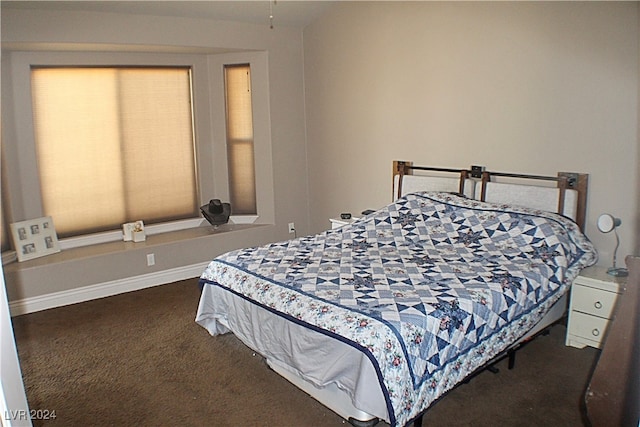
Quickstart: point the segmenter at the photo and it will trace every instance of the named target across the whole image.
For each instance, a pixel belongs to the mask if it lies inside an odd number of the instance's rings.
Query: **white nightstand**
[[[624,291],[626,284],[626,278],[617,278],[607,274],[607,268],[596,266],[585,268],[574,281],[571,290],[566,340],[565,345],[580,348],[587,346],[600,348],[617,299]]]
[[[343,219],[334,218],[330,218],[331,227],[332,229],[336,229],[353,222],[359,218],[352,217],[352,218],[347,220]]]

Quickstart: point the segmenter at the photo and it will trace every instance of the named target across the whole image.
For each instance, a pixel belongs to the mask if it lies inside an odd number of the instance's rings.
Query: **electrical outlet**
[[[155,254],[153,253],[149,253],[151,254],[147,254],[147,266],[151,266],[155,265]]]
[[[292,222],[288,224],[288,229],[289,233],[295,233],[295,224]]]
[[[485,167],[483,166],[473,165],[471,168],[471,177],[474,178],[482,178],[482,174],[485,169]]]

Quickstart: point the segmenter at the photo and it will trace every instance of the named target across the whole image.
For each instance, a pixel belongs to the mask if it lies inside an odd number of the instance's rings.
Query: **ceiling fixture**
[[[276,0],[270,0],[269,3],[269,15],[270,25],[270,29],[272,29],[274,28],[273,23],[273,6],[276,5]]]

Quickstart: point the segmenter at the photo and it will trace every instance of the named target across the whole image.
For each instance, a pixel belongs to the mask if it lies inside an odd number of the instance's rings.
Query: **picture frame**
[[[144,229],[144,224],[142,220],[137,221],[123,224],[123,241],[129,241],[138,242],[146,240],[146,235]]]
[[[60,252],[59,244],[52,218],[49,216],[12,223],[10,225],[14,247],[15,248],[18,262],[20,262]]]

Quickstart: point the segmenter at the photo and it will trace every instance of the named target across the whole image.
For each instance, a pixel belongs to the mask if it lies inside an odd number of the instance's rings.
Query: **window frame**
[[[39,170],[43,204],[48,207],[44,215],[55,217],[58,236],[71,237],[95,234],[101,231],[119,229],[122,223],[143,219],[146,224],[158,224],[196,217],[199,213],[199,186],[197,181],[196,154],[193,129],[195,112],[193,111],[192,70],[190,66],[99,66],[31,67],[33,104],[42,114],[39,122],[36,110],[33,115],[40,137],[35,137],[38,162],[47,167],[46,171]],[[97,137],[95,125],[101,126],[106,120],[127,120],[104,129],[110,138],[93,140],[100,142],[96,148],[91,148],[91,153],[99,152],[111,157],[108,163],[95,154],[85,162],[76,160],[72,155],[66,155],[63,164],[59,154],[72,149],[71,145],[57,145],[59,141],[70,139],[82,145],[82,140],[69,135],[69,129],[47,128],[52,122],[42,117],[56,114],[55,109],[63,110],[75,107],[68,102],[73,95],[54,91],[55,81],[76,82],[75,87],[82,84],[77,78],[92,82],[91,87],[83,86],[86,91],[97,90],[113,109],[103,110],[104,103],[96,102],[102,112],[97,115],[78,112],[81,120],[96,120],[90,128],[86,127],[86,138]],[[92,170],[102,170],[92,178],[103,179],[102,185],[91,187],[98,191],[107,191],[114,196],[111,204],[101,200],[104,208],[98,211],[84,203],[88,192],[64,191],[70,178],[63,179],[58,173],[82,164],[89,168],[81,171],[90,174]],[[134,103],[152,99],[156,90],[143,83],[139,88],[138,83],[153,81],[167,84],[171,90],[180,92],[164,99],[168,102],[162,121],[146,112],[142,121],[131,122],[126,112]],[[180,165],[180,179],[171,183],[177,184],[169,192],[153,183],[163,175],[170,176],[174,158],[167,153],[180,153],[188,163]],[[140,165],[146,173],[133,180],[129,178],[129,173],[138,166],[132,166],[124,156],[123,148],[147,159],[157,155],[166,163]],[[58,195],[60,189],[66,197],[72,197],[78,210],[87,209],[106,214],[99,221],[92,217],[79,218],[71,212],[65,215],[64,210],[68,205],[60,206]],[[178,125],[166,128],[161,134],[156,133],[152,138],[140,139],[139,125],[144,126],[146,136],[150,136],[151,128],[166,126],[172,116]],[[169,150],[158,150],[154,140],[168,135],[179,128],[181,137],[166,139],[165,144],[177,144]],[[115,87],[127,87],[126,91],[145,90],[143,98],[131,95],[137,92],[115,92]],[[58,117],[63,122],[77,117],[66,114]],[[163,206],[155,206],[150,195],[155,195]],[[175,116],[170,111],[179,109],[181,114]],[[45,176],[53,175],[53,181],[48,183]],[[130,217],[129,209],[139,212]],[[130,184],[139,189],[127,190]],[[108,134],[109,131],[121,131],[114,135]],[[139,132],[135,138],[131,136],[133,131]],[[99,117],[104,112],[104,121]],[[56,159],[52,164],[50,156]],[[166,175],[161,169],[167,169]],[[170,211],[163,211],[166,206]]]
[[[251,186],[250,191],[244,191],[244,193],[250,193],[249,200],[251,207],[242,215],[255,215],[257,212],[257,204],[255,174],[255,158],[253,122],[253,108],[250,113],[251,133],[250,138],[240,138],[236,136],[230,136],[230,127],[239,118],[236,112],[230,108],[230,96],[231,90],[229,82],[231,70],[238,70],[236,69],[248,70],[247,72],[250,97],[250,104],[253,105],[253,97],[251,85],[251,68],[250,64],[243,63],[237,64],[224,64],[225,96],[225,129],[227,134],[226,141],[228,165],[229,169],[234,162],[233,156],[238,152],[238,146],[246,145],[250,145],[250,155],[251,163],[250,167],[252,175]],[[242,197],[243,190],[234,193],[232,177],[237,174],[230,170],[229,179],[229,187],[232,212],[236,211],[237,206],[233,207],[235,202]]]
[[[226,122],[226,109],[224,79],[224,66],[243,63],[251,65],[251,76],[253,119],[256,199],[258,215],[232,215],[234,223],[244,223],[275,224],[275,217],[273,167],[272,156],[268,64],[267,53],[262,51],[218,54],[208,56],[210,76],[215,83],[211,85],[212,113],[211,117],[214,145],[214,182],[224,184],[223,188],[217,187],[217,198],[229,200]]]
[[[3,191],[3,199],[8,204],[7,221],[12,222],[44,216],[41,197],[26,197],[32,194],[40,194],[40,185],[38,175],[30,80],[32,66],[178,66],[191,68],[192,77],[193,121],[198,199],[202,205],[214,198],[229,200],[226,149],[226,138],[220,134],[220,121],[224,130],[224,109],[220,117],[219,100],[224,104],[224,82],[218,72],[217,64],[230,60],[229,54],[98,52],[18,51],[2,52],[2,105],[8,125],[2,126],[3,141],[13,141],[13,144],[2,144],[7,183]],[[254,99],[254,112],[258,111],[260,136],[262,145],[260,166],[256,165],[256,176],[270,184],[256,189],[258,196],[258,215],[245,217],[231,217],[234,223],[274,224],[274,203],[268,94],[268,80],[266,52],[243,52],[231,54],[231,58],[242,58],[243,62],[250,63],[256,71],[260,96]],[[66,249],[123,239],[121,229],[99,233],[83,235],[60,240],[61,249]],[[146,234],[150,235],[209,225],[202,217],[157,224],[145,227]]]

